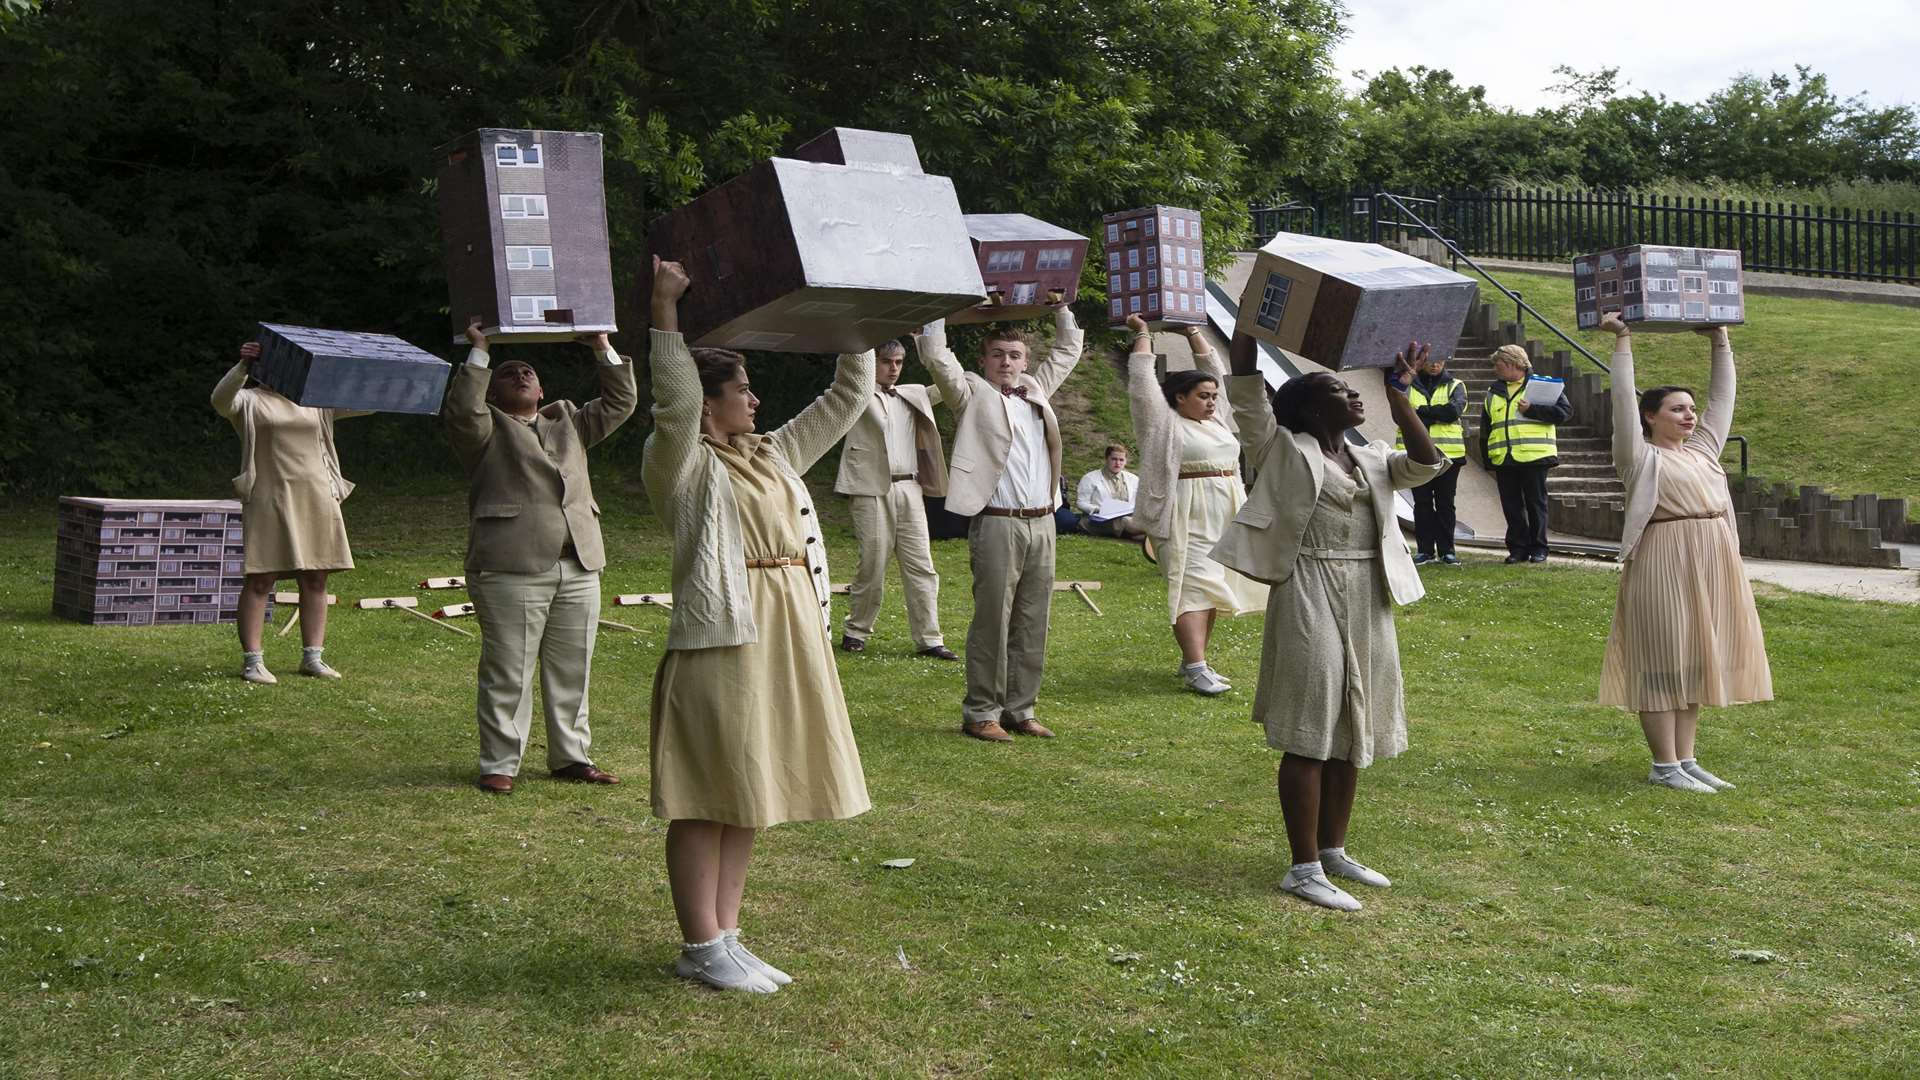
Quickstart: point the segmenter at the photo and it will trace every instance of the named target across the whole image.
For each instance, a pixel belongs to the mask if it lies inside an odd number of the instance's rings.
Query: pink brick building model
[[[1200,214],[1192,210],[1156,205],[1105,215],[1102,222],[1110,325],[1123,325],[1128,314],[1140,314],[1151,326],[1206,323],[1205,267]]]
[[[977,257],[988,296],[988,302],[949,316],[947,322],[955,324],[1034,319],[1048,314],[1047,304],[1075,300],[1089,242],[1086,237],[1025,214],[972,214],[963,216]]]
[[[1744,288],[1740,251],[1657,245],[1635,245],[1575,258],[1574,265],[1577,326],[1584,329],[1597,328],[1604,314],[1617,311],[1625,323],[1645,331],[1678,331],[1718,325],[1744,324]]]
[[[55,615],[93,624],[131,626],[235,622],[243,575],[244,550],[239,502],[231,500],[128,500],[62,497],[59,507],[52,611]]]

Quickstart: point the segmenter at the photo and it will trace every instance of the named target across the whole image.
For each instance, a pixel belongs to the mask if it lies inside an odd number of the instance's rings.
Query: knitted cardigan
[[[737,506],[725,466],[700,434],[703,394],[697,368],[682,334],[650,330],[654,430],[644,445],[642,477],[650,504],[672,531],[672,607],[667,649],[697,649],[757,643]],[[831,617],[826,554],[811,496],[800,476],[848,433],[872,392],[874,357],[870,352],[840,355],[831,387],[786,424],[769,434],[740,436],[767,441],[761,452],[770,453],[801,506],[804,554],[820,609],[822,632],[830,635]]]
[[[1641,434],[1634,363],[1629,335],[1617,337],[1611,363],[1612,452],[1616,471],[1625,486],[1625,510],[1619,557],[1623,563],[1631,558],[1638,540],[1657,507],[1660,453]],[[1732,347],[1711,346],[1709,386],[1700,421],[1686,443],[1704,450],[1716,463],[1727,441],[1736,399],[1736,375]],[[1727,493],[1725,525],[1738,536],[1731,491]]]
[[[1135,504],[1135,521],[1150,536],[1164,540],[1171,535],[1173,520],[1172,498],[1177,488],[1183,453],[1183,429],[1155,378],[1156,356],[1152,352],[1133,352],[1127,357],[1127,385],[1132,423],[1140,457],[1140,481]],[[1225,375],[1218,351],[1195,352],[1195,368],[1213,375],[1224,399]],[[1217,404],[1214,421],[1230,434],[1237,434],[1237,427],[1227,418],[1224,401]]]
[[[263,388],[244,388],[249,374],[249,366],[243,361],[235,365],[217,384],[211,395],[212,407],[232,423],[242,440],[242,471],[231,480],[241,501],[250,500],[256,474],[254,459],[256,436],[255,405],[260,394],[278,392]],[[370,415],[369,411],[353,410],[316,409],[321,415],[320,428],[331,487],[337,501],[344,501],[356,486],[341,474],[332,425],[336,419]]]

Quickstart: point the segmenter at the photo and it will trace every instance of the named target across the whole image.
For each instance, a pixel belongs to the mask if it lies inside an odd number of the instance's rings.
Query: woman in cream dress
[[[1600,702],[1637,711],[1653,762],[1648,782],[1704,795],[1734,786],[1698,764],[1695,745],[1700,707],[1772,700],[1770,667],[1754,599],[1742,565],[1726,475],[1719,462],[1734,411],[1736,375],[1726,328],[1709,329],[1711,370],[1706,410],[1698,412],[1690,389],[1665,385],[1637,394],[1629,328],[1611,314],[1601,324],[1617,336],[1612,362],[1615,464],[1628,491],[1621,555],[1624,565],[1600,681]]]
[[[258,342],[241,345],[238,361],[215,387],[211,398],[214,409],[230,420],[242,438],[242,471],[233,481],[242,502],[246,582],[238,602],[238,632],[243,652],[243,679],[269,685],[278,681],[264,665],[263,632],[266,608],[276,581],[292,576],[298,581],[303,655],[300,674],[336,679],[341,676],[323,660],[328,573],[354,568],[340,504],[355,487],[341,475],[333,433],[334,420],[367,413],[300,406],[266,385],[250,384],[251,365],[261,356]]]
[[[1267,587],[1213,561],[1209,552],[1246,499],[1237,466],[1240,448],[1235,432],[1219,411],[1221,366],[1198,325],[1185,328],[1196,366],[1191,370],[1170,373],[1164,384],[1157,382],[1150,330],[1142,318],[1133,314],[1126,323],[1136,337],[1126,365],[1133,430],[1141,450],[1140,481],[1133,520],[1146,531],[1156,548],[1168,588],[1169,617],[1182,658],[1180,675],[1188,688],[1210,697],[1231,690],[1231,684],[1211,668],[1206,656],[1212,628],[1219,613],[1234,617],[1262,611],[1267,599]]]
[[[652,809],[669,823],[665,859],[683,942],[675,973],[721,989],[772,992],[792,980],[739,943],[739,917],[747,869],[757,831],[782,822],[849,818],[870,805],[832,651],[826,561],[815,509],[800,475],[846,435],[872,395],[873,353],[841,356],[833,386],[795,418],[769,434],[755,433],[755,398],[740,354],[716,349],[689,350],[677,329],[677,302],[689,284],[680,264],[655,261],[651,355],[655,429],[644,447],[643,477],[651,504],[672,531],[674,608],[665,655],[654,678],[651,715]]]

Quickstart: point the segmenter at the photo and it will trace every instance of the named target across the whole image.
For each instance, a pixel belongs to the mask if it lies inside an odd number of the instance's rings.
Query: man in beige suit
[[[1069,376],[1081,357],[1085,338],[1065,304],[1056,306],[1056,335],[1049,356],[1029,374],[1030,343],[1010,326],[995,327],[983,342],[979,374],[964,371],[946,343],[944,324],[932,324],[915,342],[957,422],[948,483],[947,510],[974,518],[968,530],[975,610],[968,634],[962,724],[965,734],[988,741],[1010,741],[1010,732],[1049,738],[1054,734],[1033,717],[1042,675],[1055,569],[1055,514],[1061,491],[1061,441],[1057,418],[1047,399]]]
[[[932,561],[923,495],[944,496],[947,482],[943,445],[931,408],[942,398],[938,388],[898,382],[905,360],[905,346],[895,339],[876,348],[875,387],[862,414],[844,440],[834,491],[847,496],[859,549],[859,564],[850,589],[850,610],[839,647],[850,652],[864,651],[882,603],[886,565],[890,552],[897,560],[905,593],[909,627],[919,655],[957,661],[959,657],[945,646],[938,622],[937,604],[939,580]]]
[[[586,340],[600,359],[601,397],[580,408],[565,400],[542,406],[543,391],[533,367],[517,360],[490,369],[486,340],[476,319],[467,332],[473,349],[456,375],[442,410],[449,437],[469,476],[470,537],[465,569],[482,636],[476,712],[481,744],[479,787],[491,793],[510,794],[530,732],[533,665],[540,666],[549,769],[557,779],[613,785],[619,779],[595,767],[589,758],[588,683],[600,609],[600,571],[607,562],[587,470],[586,449],[607,437],[633,414],[637,400],[634,374],[601,333]]]

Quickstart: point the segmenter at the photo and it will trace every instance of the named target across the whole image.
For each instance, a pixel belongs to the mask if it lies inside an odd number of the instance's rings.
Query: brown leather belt
[[[1234,469],[1224,469],[1220,470],[1208,470],[1178,473],[1178,479],[1182,480],[1217,477],[1232,477],[1236,474]]]
[[[979,512],[984,515],[989,516],[1019,518],[1035,518],[1049,516],[1054,512],[1050,509],[1041,508],[1035,509],[1009,509],[994,507],[985,507]]]
[[[916,474],[891,474],[891,482],[897,482],[916,479]]]
[[[775,557],[771,558],[749,558],[745,560],[745,564],[748,569],[769,569],[782,568],[804,564],[804,559],[800,557]]]
[[[1687,520],[1709,520],[1723,518],[1725,511],[1715,511],[1707,514],[1681,515],[1661,518],[1650,518],[1648,525]]]

